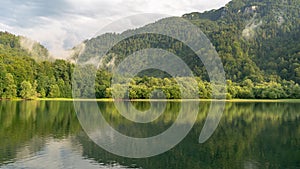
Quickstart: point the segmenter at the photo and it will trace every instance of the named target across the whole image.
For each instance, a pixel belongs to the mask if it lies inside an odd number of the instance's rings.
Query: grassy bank
[[[216,101],[235,102],[254,102],[252,103],[259,102],[275,102],[273,103],[280,102],[291,102],[300,103],[300,99],[276,99],[278,100],[272,99],[235,99],[225,100],[205,99],[161,99],[142,99],[122,100],[115,100],[110,98],[94,99],[82,99],[62,98],[39,98],[28,100],[23,99],[19,98],[14,98],[16,99],[11,99],[5,100],[7,99],[3,99],[1,100],[12,101],[36,101],[96,101],[103,102],[122,101],[142,102],[150,101],[159,102],[159,101],[168,102],[166,101],[173,102],[179,102],[198,101],[207,102]]]

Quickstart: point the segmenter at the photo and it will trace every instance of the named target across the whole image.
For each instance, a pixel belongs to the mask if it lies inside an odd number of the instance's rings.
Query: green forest
[[[291,99],[300,98],[300,0],[288,0],[284,1],[274,0],[233,0],[221,9],[197,13],[186,14],[182,16],[197,26],[204,32],[215,47],[223,63],[227,81],[227,99]],[[164,72],[151,70],[142,72],[126,84],[120,84],[120,89],[125,86],[129,88],[128,93],[130,99],[161,98],[150,94],[154,89],[161,89],[167,99],[178,99],[183,98],[176,80],[185,81],[184,85],[191,93],[185,93],[184,99],[197,93],[201,99],[211,99],[212,91],[206,70],[202,63],[190,49],[178,40],[160,35],[146,34],[128,38],[115,45],[105,56],[102,68],[97,71],[95,82],[95,93],[80,87],[85,85],[85,80],[72,84],[72,75],[78,55],[73,56],[65,60],[56,60],[51,58],[47,49],[38,43],[34,43],[30,50],[23,47],[24,37],[14,35],[7,32],[0,32],[0,99],[7,99],[20,98],[24,99],[47,98],[72,98],[72,86],[76,85],[77,95],[83,98],[112,98],[111,82],[112,78],[111,65],[117,65],[128,55],[145,48],[159,48],[164,49],[177,55],[183,59],[191,69],[196,77],[198,89],[193,88],[188,77],[172,77]],[[81,59],[88,61],[98,54],[99,48],[97,44],[108,38],[119,38],[122,34],[103,34],[104,35],[85,41],[86,50]],[[140,29],[148,29],[146,26],[135,30],[129,30],[123,34]],[[89,73],[89,71],[83,71],[82,77]],[[161,24],[159,21],[152,24]]]

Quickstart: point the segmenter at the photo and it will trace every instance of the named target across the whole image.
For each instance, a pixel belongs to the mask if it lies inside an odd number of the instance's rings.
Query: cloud
[[[158,13],[176,16],[180,16],[186,13],[198,11],[202,11],[220,7],[225,5],[230,0],[162,0],[89,0],[53,0],[49,1],[45,0],[1,0],[0,5],[0,30],[8,31],[17,34],[29,37],[40,42],[48,48],[56,57],[62,57],[66,54],[65,50],[70,48],[78,44],[82,41],[91,37],[106,25],[115,20],[128,16],[143,13]],[[142,23],[138,23],[139,27]]]
[[[40,24],[42,23],[40,19],[38,18],[47,17],[58,18],[63,15],[66,11],[64,10],[70,7],[68,3],[64,1],[56,0],[47,1],[43,0],[29,0],[25,1],[19,0],[3,0],[5,1],[1,1],[1,7],[0,5],[1,14],[0,16],[1,20],[8,24],[21,27],[30,27],[33,25]]]

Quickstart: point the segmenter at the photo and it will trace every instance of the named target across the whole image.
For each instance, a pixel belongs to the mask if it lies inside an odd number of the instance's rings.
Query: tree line
[[[156,98],[177,99],[185,98],[190,99],[197,98],[204,99],[208,99],[212,98],[212,85],[210,82],[201,80],[199,77],[195,79],[190,77],[166,78],[144,77],[136,77],[131,79],[129,83],[112,85],[106,80],[97,78],[96,83],[96,96],[99,98],[110,98],[114,97],[117,98],[142,99]],[[280,83],[274,81],[254,83],[249,79],[246,80],[238,83],[227,80],[226,85],[227,89],[226,98],[229,99],[293,99],[300,98],[300,85],[292,81],[283,81]],[[119,92],[126,89],[128,90],[124,92]],[[162,92],[157,92],[158,89]]]
[[[145,99],[154,98],[158,99],[162,98],[169,99],[194,98],[209,99],[212,97],[212,87],[210,82],[204,81],[200,78],[183,77],[171,78],[147,77],[135,77],[126,83],[116,84],[112,85],[112,74],[105,70],[98,70],[96,75],[94,87],[94,92],[83,89],[79,91],[79,96],[85,98],[113,98],[126,98],[125,93],[129,99]],[[5,65],[1,62],[7,61],[8,56],[6,59],[1,59],[0,65],[1,69],[0,88],[0,98],[5,99],[23,98],[24,99],[47,98],[72,98],[72,72],[75,65],[63,60],[57,60],[54,62],[49,62],[45,61],[40,63],[32,62],[36,66],[31,70],[35,72],[21,71],[18,69],[10,69],[14,64]],[[227,91],[226,98],[229,99],[237,98],[242,99],[291,99],[300,98],[300,85],[294,82],[285,80],[280,82],[271,81],[267,82],[255,82],[248,79],[241,82],[233,82],[227,79]],[[86,79],[82,78],[81,81],[75,81],[82,85],[86,83]],[[81,76],[88,77],[90,72],[84,71]],[[28,64],[28,62],[21,62],[24,64]],[[186,92],[181,92],[182,88]],[[160,92],[152,92],[154,91],[162,91]],[[17,58],[16,60],[23,58]],[[127,90],[122,93],[123,90]]]
[[[200,76],[196,76],[196,80],[188,77],[181,77],[173,78],[169,76],[161,75],[161,78],[159,72],[155,73],[155,77],[143,73],[132,79],[127,83],[121,83],[116,85],[112,85],[112,73],[107,69],[99,69],[96,74],[95,80],[94,91],[84,89],[89,79],[84,79],[91,76],[91,72],[95,71],[93,66],[87,66],[84,70],[80,72],[82,79],[76,80],[75,87],[72,83],[72,76],[75,65],[65,60],[39,61],[32,59],[30,53],[20,48],[18,37],[4,32],[4,36],[0,36],[0,99],[7,99],[21,98],[25,99],[46,98],[72,98],[72,87],[74,87],[79,94],[76,94],[77,97],[92,98],[111,98],[116,88],[121,91],[127,88],[127,94],[129,99],[165,98],[168,99],[193,98],[197,95],[201,98],[208,99],[212,97],[212,87],[208,80]],[[277,99],[300,98],[300,88],[298,84],[291,80],[283,80],[276,78],[270,80],[256,81],[249,79],[238,81],[227,80],[227,98],[256,99]],[[180,92],[182,86],[187,92]],[[123,98],[123,95],[119,96],[115,93],[115,97]],[[154,90],[159,90],[163,92],[154,92]],[[182,85],[178,85],[179,80]]]

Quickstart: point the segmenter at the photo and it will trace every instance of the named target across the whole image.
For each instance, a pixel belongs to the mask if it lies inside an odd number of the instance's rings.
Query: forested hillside
[[[227,78],[236,81],[240,81],[249,78],[253,80],[263,80],[268,81],[270,80],[279,81],[283,79],[296,81],[298,84],[300,81],[300,37],[300,0],[233,0],[223,8],[216,10],[203,13],[197,13],[187,14],[182,17],[190,20],[204,31],[216,48],[223,61],[227,74]]]
[[[228,89],[227,98],[250,98],[265,99],[300,98],[300,56],[300,0],[233,0],[221,9],[198,13],[185,14],[182,17],[190,21],[203,31],[215,47],[222,60],[226,74]],[[62,60],[50,61],[44,60],[50,57],[47,50],[42,46],[27,39],[4,32],[0,33],[0,98],[11,98],[20,97],[24,98],[45,97],[71,97],[71,77],[74,65],[70,62]],[[81,97],[88,98],[95,96],[99,98],[112,98],[111,79],[111,69],[132,53],[147,48],[157,48],[164,49],[177,55],[189,66],[197,78],[198,90],[190,88],[191,93],[198,92],[201,98],[211,98],[211,88],[206,70],[201,61],[189,47],[177,40],[162,35],[150,34],[141,34],[123,40],[115,46],[101,59],[102,69],[98,71],[95,84],[95,94],[90,91],[80,90],[80,86],[85,86],[85,79],[75,84]],[[171,78],[166,72],[150,70],[142,72],[127,85],[130,89],[129,94],[130,99],[147,98],[151,97],[151,91],[158,89],[163,90],[167,98],[174,99],[181,98],[179,87],[176,83],[176,79]],[[121,34],[105,34],[84,42],[85,50],[80,57],[81,61],[93,61],[93,58],[99,56],[100,46],[109,39],[117,39],[132,31],[140,31],[157,24],[161,24],[161,20],[157,22],[135,30],[129,30]],[[188,77],[178,77],[179,80],[186,82],[185,87],[191,88]],[[67,59],[75,62],[78,58],[78,54]],[[89,71],[81,72],[83,79]]]
[[[53,59],[46,48],[37,42],[30,39],[26,37],[20,36],[16,36],[7,32],[0,32],[0,54],[3,55],[13,56],[18,57],[22,57],[27,56],[34,59],[36,62],[47,60],[51,60]]]
[[[274,0],[234,0],[222,8],[202,13],[183,14],[183,18],[190,20],[193,24],[197,25],[208,37],[213,44],[222,59],[227,78],[235,82],[240,82],[247,79],[250,79],[255,82],[270,81],[292,80],[299,83],[300,81],[300,64],[299,60],[300,56],[300,0],[288,0],[284,1]],[[136,51],[147,48],[161,48],[172,52],[179,56],[191,67],[195,74],[205,80],[207,80],[207,76],[200,60],[195,60],[195,56],[187,46],[174,39],[160,35],[150,34],[144,34],[125,39],[108,52],[104,64],[110,63],[109,66],[118,65],[122,59]],[[102,42],[106,42],[110,39],[117,39],[118,37],[128,33],[127,31],[120,35],[116,34],[107,34],[97,37],[85,42],[86,48],[83,58],[87,60],[98,55],[101,50],[99,46],[103,46]],[[133,31],[137,32],[151,26],[151,24],[146,26]],[[160,20],[152,25],[160,24]]]
[[[57,60],[55,61],[51,59],[46,48],[37,43],[23,37],[16,36],[6,32],[0,32],[0,98],[15,98],[19,97],[29,99],[39,97],[71,97],[71,84],[70,86],[71,69],[72,65],[64,60]],[[33,44],[31,49],[22,47],[21,43]]]

